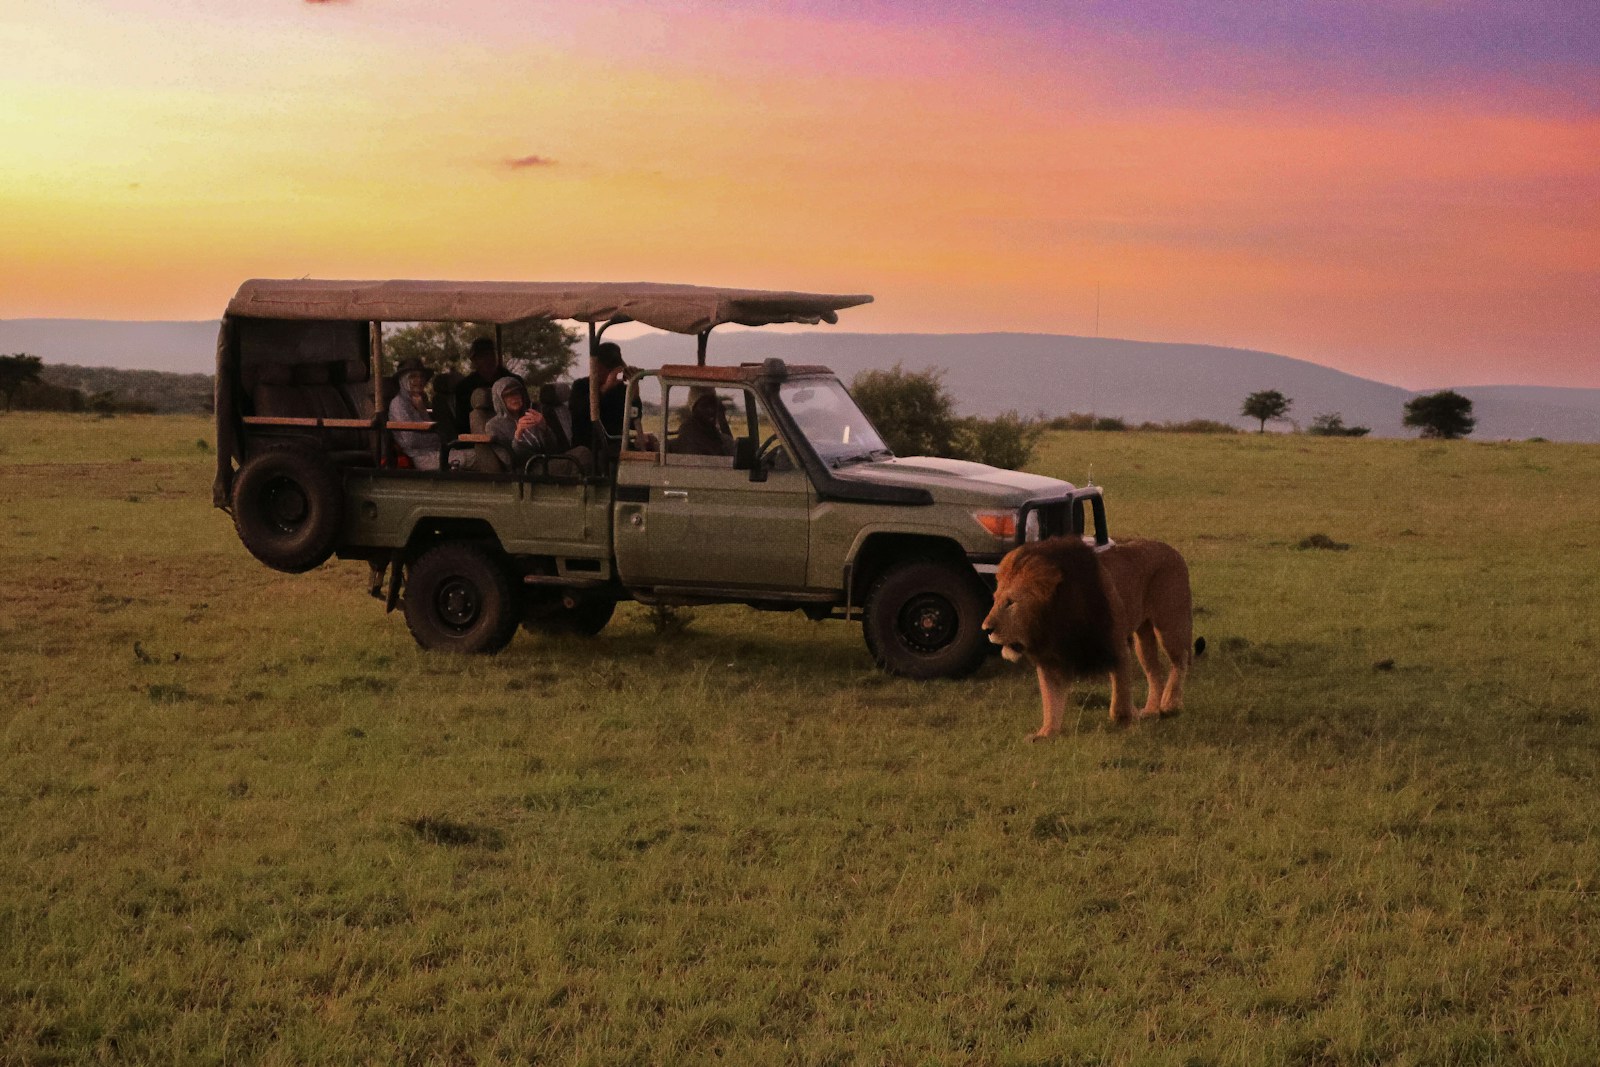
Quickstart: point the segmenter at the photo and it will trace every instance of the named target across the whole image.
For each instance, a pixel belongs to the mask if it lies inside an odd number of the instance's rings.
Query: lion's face
[[[991,643],[1001,646],[1002,655],[1009,661],[1019,662],[1040,645],[1047,633],[1047,609],[1061,579],[1059,571],[1045,560],[1034,558],[1025,546],[1006,555],[997,572],[997,585],[992,608],[982,625]]]

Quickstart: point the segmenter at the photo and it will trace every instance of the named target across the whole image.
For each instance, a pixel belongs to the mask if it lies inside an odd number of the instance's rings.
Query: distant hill
[[[1409,436],[1416,432],[1402,427],[1403,405],[1415,392],[1272,353],[1222,347],[1034,334],[979,334],[951,335],[835,333],[824,329],[804,333],[733,331],[713,334],[709,346],[711,362],[732,363],[776,357],[792,362],[827,364],[848,381],[861,370],[903,364],[907,369],[946,368],[945,382],[965,413],[991,416],[1007,410],[1055,417],[1073,411],[1120,417],[1132,423],[1211,419],[1254,430],[1257,424],[1238,412],[1250,392],[1274,388],[1294,400],[1289,416],[1304,429],[1317,414],[1340,413],[1346,425],[1368,425],[1376,436]],[[1504,386],[1454,387],[1474,400],[1477,439],[1545,437],[1552,440],[1600,441],[1600,389]],[[629,360],[639,367],[694,360],[694,340],[650,335],[623,344]]]
[[[778,357],[794,362],[827,364],[847,381],[861,370],[903,364],[907,369],[946,368],[945,382],[966,414],[993,415],[1006,410],[1053,416],[1075,411],[1120,417],[1131,422],[1212,419],[1250,429],[1255,424],[1238,413],[1246,394],[1275,388],[1294,400],[1290,416],[1303,428],[1318,414],[1338,412],[1347,425],[1367,425],[1378,436],[1410,436],[1401,423],[1403,404],[1416,393],[1305,361],[1265,352],[1220,347],[1036,334],[843,334],[824,327],[804,333],[721,329],[710,338],[711,360],[722,364]],[[0,353],[30,352],[52,363],[206,374],[213,370],[217,323],[25,319],[0,321]],[[1475,401],[1476,439],[1521,439],[1538,436],[1554,440],[1600,442],[1600,389],[1505,386],[1454,386]],[[694,339],[653,334],[622,342],[631,363],[648,367],[694,360]]]
[[[187,373],[214,373],[218,321],[178,321],[156,322],[61,319],[0,319],[0,354],[25,353],[39,356],[47,363]]]

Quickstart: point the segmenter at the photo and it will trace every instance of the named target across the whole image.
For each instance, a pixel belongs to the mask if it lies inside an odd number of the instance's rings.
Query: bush
[[[1029,462],[1045,427],[1041,421],[1021,418],[1016,412],[1007,412],[994,419],[971,417],[958,420],[951,458],[964,459],[1006,469],[1020,469]]]
[[[1078,431],[1100,431],[1115,432],[1126,431],[1128,427],[1124,419],[1114,417],[1098,416],[1092,413],[1071,412],[1067,415],[1057,417],[1046,422],[1044,427],[1051,430]]]
[[[60,412],[83,412],[87,406],[87,400],[82,391],[75,388],[40,381],[23,385],[15,392],[15,408],[21,410]]]
[[[943,386],[943,370],[935,368],[910,373],[897,363],[891,370],[870,370],[858,374],[851,384],[852,395],[883,436],[888,447],[898,456],[932,456],[973,461],[1014,470],[1027,464],[1046,426],[1010,411],[994,419],[956,416],[954,400]]]
[[[1209,419],[1193,419],[1181,422],[1167,421],[1159,423],[1147,421],[1139,425],[1138,430],[1145,432],[1186,433],[1209,434],[1234,434],[1239,432],[1237,428],[1227,423]]]
[[[858,404],[877,428],[892,451],[901,456],[925,455],[950,456],[954,447],[957,422],[953,400],[942,384],[943,372],[940,368],[908,373],[898,362],[892,369],[863,371],[851,382],[851,392]]]
[[[1370,428],[1363,426],[1345,426],[1339,413],[1316,415],[1306,433],[1313,435],[1326,436],[1359,437],[1370,433]]]

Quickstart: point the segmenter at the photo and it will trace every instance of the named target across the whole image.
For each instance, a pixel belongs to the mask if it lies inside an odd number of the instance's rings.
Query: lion
[[[982,624],[990,639],[1012,663],[1031,659],[1037,670],[1043,706],[1043,723],[1032,739],[1050,738],[1059,731],[1071,680],[1103,673],[1111,677],[1110,719],[1120,723],[1181,711],[1184,679],[1204,639],[1192,646],[1192,605],[1188,568],[1181,554],[1169,545],[1154,540],[1128,540],[1096,550],[1077,537],[1059,537],[1025,544],[1009,552],[999,564],[993,608]],[[1133,711],[1130,644],[1135,650],[1149,685],[1144,708]],[[1159,679],[1160,645],[1172,663],[1164,684]]]

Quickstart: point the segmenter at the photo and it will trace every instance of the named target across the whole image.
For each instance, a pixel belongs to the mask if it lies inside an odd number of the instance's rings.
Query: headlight
[[[1017,516],[1015,511],[1007,510],[987,510],[972,513],[982,527],[993,536],[1000,539],[1011,540],[1015,539],[1017,530]]]
[[[1029,510],[1024,526],[1024,541],[1038,541],[1041,537],[1040,516],[1039,509]]]

